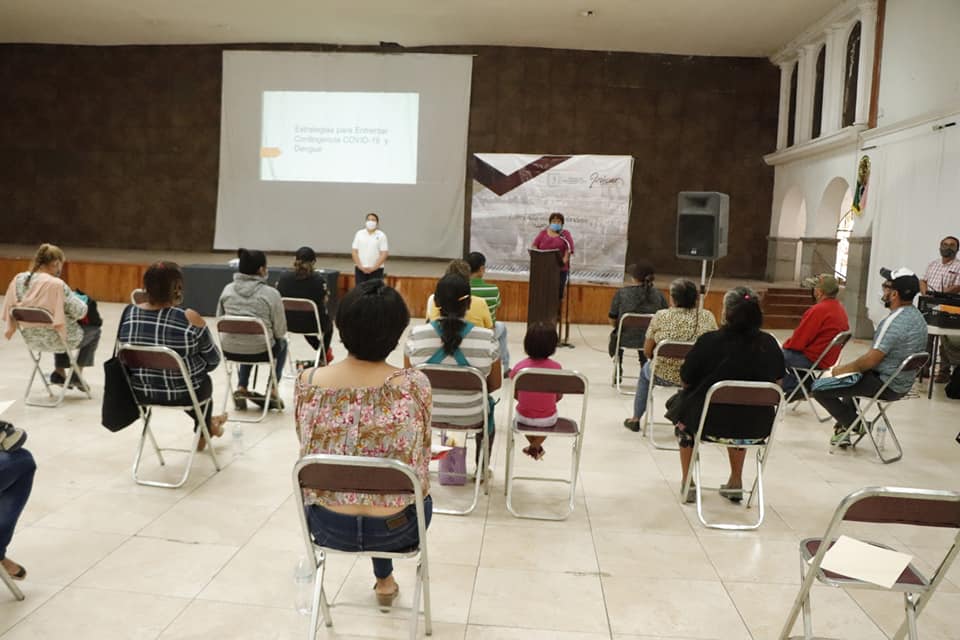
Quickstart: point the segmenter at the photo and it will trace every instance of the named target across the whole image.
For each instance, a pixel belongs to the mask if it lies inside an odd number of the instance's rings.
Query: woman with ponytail
[[[405,347],[405,365],[438,364],[476,367],[486,378],[488,392],[500,389],[502,376],[498,343],[492,330],[476,326],[463,319],[472,299],[469,281],[460,275],[448,274],[438,282],[434,295],[434,302],[440,310],[439,318],[427,324],[415,326],[411,331]],[[490,419],[487,424],[490,447],[494,437],[493,403],[489,397],[483,398],[478,394],[434,393],[433,421],[464,426],[476,423],[476,415],[482,411],[482,402],[487,402],[490,407]],[[480,451],[481,435],[477,433],[477,461]]]
[[[684,400],[676,432],[679,439],[682,474],[681,484],[685,482],[692,457],[692,449],[707,391],[714,383],[724,380],[738,380],[779,382],[784,374],[783,352],[773,335],[761,331],[763,316],[757,294],[747,287],[736,287],[725,293],[722,328],[702,335],[688,354],[680,370],[683,386],[693,391]],[[764,438],[769,434],[775,413],[771,407],[756,407],[718,404],[711,407],[704,429],[706,434],[715,440],[731,442]],[[738,503],[742,497],[742,473],[746,449],[728,449],[731,471],[727,483],[720,487],[720,495]],[[692,501],[692,487],[686,501]]]
[[[60,277],[65,259],[63,251],[55,245],[45,243],[40,246],[35,255],[29,271],[18,274],[11,282],[5,295],[2,316],[6,323],[5,338],[10,339],[16,330],[16,324],[9,315],[14,306],[38,307],[49,311],[54,320],[53,329],[63,338],[70,349],[79,349],[76,362],[79,369],[93,365],[95,352],[99,343],[101,330],[99,323],[85,322],[88,312],[87,297],[74,292]],[[58,352],[62,346],[59,339],[46,327],[23,327],[24,339],[46,351],[55,351],[55,369],[50,378],[51,384],[67,384],[67,369],[71,366],[67,354]],[[79,386],[80,382],[71,376],[69,382],[70,386]]]
[[[608,350],[610,357],[617,357],[618,365],[622,368],[623,349],[637,349],[641,365],[647,360],[643,352],[646,330],[641,328],[625,328],[621,336],[619,353],[615,353],[617,328],[621,316],[626,313],[653,314],[660,310],[669,308],[663,293],[654,285],[655,273],[653,264],[645,259],[628,266],[626,270],[630,283],[620,289],[614,294],[608,315],[610,323],[614,327],[610,335]]]
[[[319,315],[320,325],[323,338],[323,348],[327,356],[327,362],[333,361],[330,350],[333,328],[326,306],[328,290],[324,277],[316,271],[316,254],[310,246],[304,246],[297,250],[292,271],[288,271],[281,275],[276,286],[282,297],[310,299],[316,304]],[[301,332],[311,330],[314,322],[313,317],[301,318],[298,314],[288,316],[289,321],[298,321],[298,326],[288,326],[288,330]],[[315,336],[305,335],[305,339],[314,350],[320,349],[320,342]]]

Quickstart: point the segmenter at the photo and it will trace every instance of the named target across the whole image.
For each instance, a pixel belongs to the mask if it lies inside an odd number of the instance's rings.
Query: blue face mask
[[[549,226],[550,229],[555,232],[560,232],[562,228],[562,224],[556,223],[551,223]]]

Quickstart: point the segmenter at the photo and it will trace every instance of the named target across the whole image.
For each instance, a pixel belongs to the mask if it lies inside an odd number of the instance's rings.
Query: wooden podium
[[[560,299],[559,293],[560,269],[562,262],[561,252],[557,250],[547,250],[529,249],[530,261],[527,318],[528,325],[539,321],[556,324],[558,319]]]

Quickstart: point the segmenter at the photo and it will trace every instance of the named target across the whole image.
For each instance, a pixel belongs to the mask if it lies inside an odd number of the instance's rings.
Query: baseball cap
[[[316,259],[316,255],[313,249],[307,246],[303,246],[296,251],[295,256],[296,260],[300,262],[314,262]]]
[[[824,273],[805,279],[802,284],[808,288],[818,288],[822,290],[824,294],[831,296],[836,294],[839,290],[839,283],[834,276],[826,273]]]
[[[913,271],[905,267],[901,267],[894,270],[887,268],[883,268],[879,271],[881,276],[891,283],[890,286],[899,293],[901,299],[911,302],[919,291],[920,287],[919,279]]]

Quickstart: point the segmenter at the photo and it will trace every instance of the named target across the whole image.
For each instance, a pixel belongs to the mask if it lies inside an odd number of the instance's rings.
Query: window
[[[787,146],[791,146],[795,144],[796,126],[796,116],[797,104],[798,64],[794,63],[792,74],[791,72],[790,82],[788,116],[788,123]]]
[[[860,53],[861,23],[857,21],[848,38],[846,49],[843,99],[842,112],[842,127],[853,125],[856,115],[857,89]]]
[[[819,51],[816,62],[813,105],[812,138],[817,138],[821,135],[825,76],[825,53],[826,47],[822,46]]]

